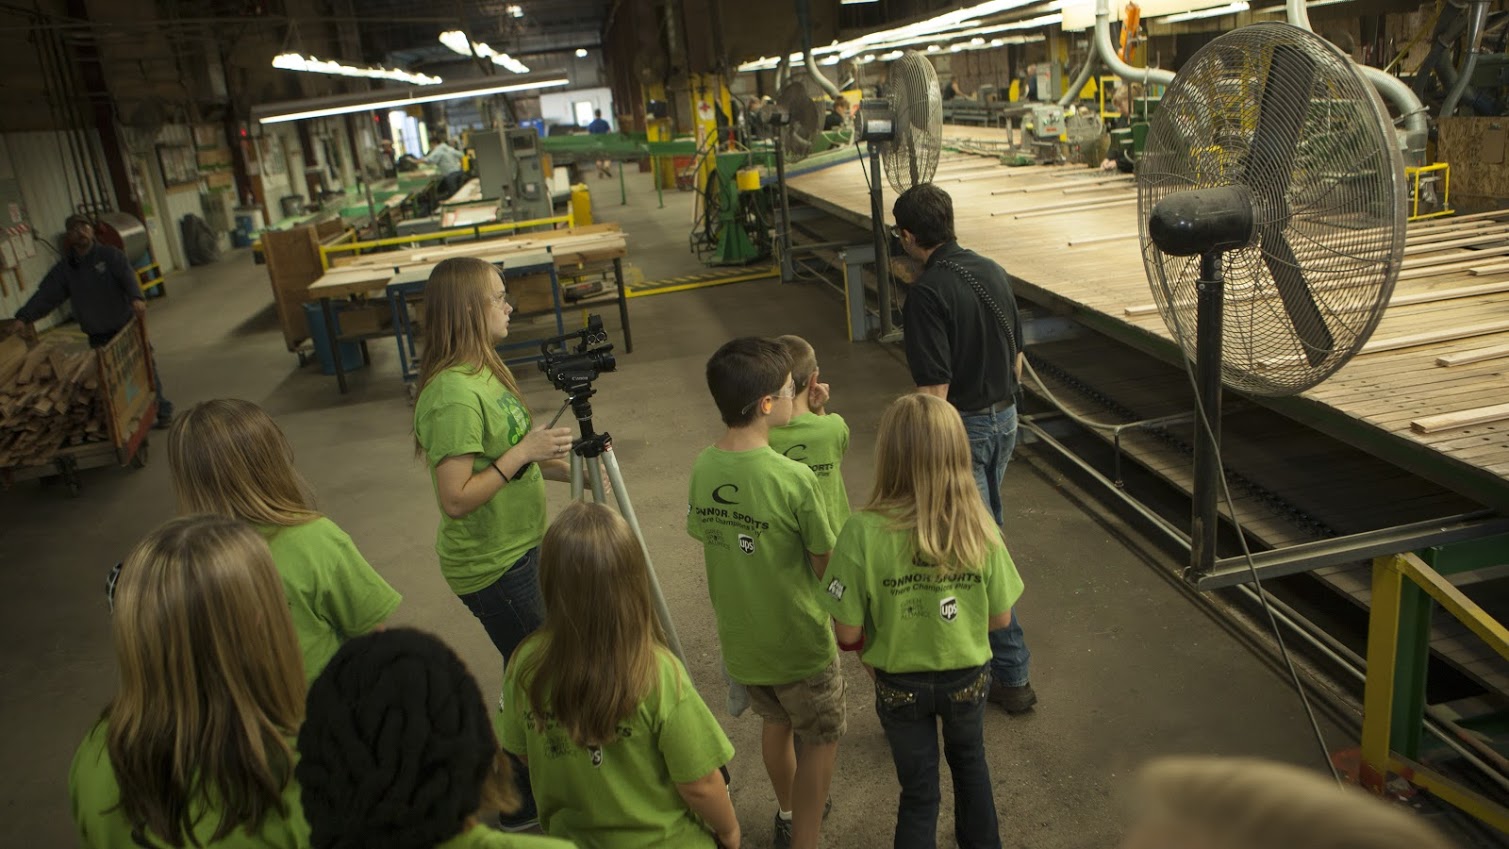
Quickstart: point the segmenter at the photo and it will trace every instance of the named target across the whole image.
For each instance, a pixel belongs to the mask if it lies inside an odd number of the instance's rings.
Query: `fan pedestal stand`
[[[1200,410],[1194,420],[1193,505],[1191,536],[1191,569],[1195,575],[1207,574],[1214,568],[1219,517],[1217,509],[1221,471],[1219,457],[1221,422],[1223,314],[1224,282],[1221,251],[1206,251],[1200,255],[1200,277],[1197,283],[1195,372]]]
[[[877,303],[880,316],[880,327],[878,340],[884,342],[894,341],[900,337],[896,330],[892,311],[891,294],[889,241],[886,237],[882,196],[879,146],[872,142],[868,146],[870,165],[870,191],[872,226],[875,248],[877,292]]]

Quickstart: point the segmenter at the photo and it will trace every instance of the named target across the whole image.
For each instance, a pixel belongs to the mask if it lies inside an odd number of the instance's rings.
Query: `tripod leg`
[[[581,500],[583,495],[582,458],[573,451],[569,459],[571,496],[573,501]]]
[[[641,529],[634,512],[615,455],[609,450],[600,458],[606,468],[619,511],[631,527],[645,554],[652,598],[670,650],[685,663],[686,657],[682,648]],[[594,482],[600,487],[600,478]]]
[[[590,457],[587,461],[588,475],[595,503],[606,503],[606,496],[603,486],[602,472],[603,466],[601,457]]]

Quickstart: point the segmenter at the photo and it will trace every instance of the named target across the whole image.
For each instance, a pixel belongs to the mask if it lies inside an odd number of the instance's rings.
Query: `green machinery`
[[[700,193],[698,215],[689,239],[690,249],[710,266],[746,265],[768,259],[778,250],[788,249],[784,242],[785,179],[856,158],[859,153],[847,131],[818,132],[808,153],[792,163],[778,141],[756,140],[751,147],[717,152],[703,151],[701,157],[713,159]]]

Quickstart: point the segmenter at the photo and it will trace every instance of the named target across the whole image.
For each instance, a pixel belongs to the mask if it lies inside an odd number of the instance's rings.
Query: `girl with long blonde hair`
[[[83,845],[92,849],[132,849],[142,846],[293,849],[308,846],[308,829],[301,810],[290,741],[302,720],[305,690],[298,647],[282,586],[265,541],[246,523],[220,516],[196,515],[172,520],[149,535],[125,560],[113,590],[112,630],[118,669],[116,693],[74,757],[68,778],[73,814]]]
[[[292,448],[283,432],[264,409],[251,402],[235,398],[204,401],[176,419],[169,433],[169,467],[181,513],[211,513],[242,520],[254,526],[266,539],[284,586],[303,656],[305,680],[312,681],[345,639],[378,628],[397,607],[402,597],[372,568],[346,533],[317,510],[309,487],[294,466]]]
[[[624,518],[599,504],[573,503],[550,525],[541,548],[540,583],[546,612],[544,626],[521,645],[506,669],[499,729],[504,749],[528,761],[541,824],[547,834],[601,849],[632,849],[668,846],[739,849],[741,834],[720,768],[733,756],[733,748],[693,686],[682,663],[665,646],[651,600],[648,569],[641,546]]]
[[[425,331],[414,423],[417,450],[427,461],[441,515],[436,548],[443,578],[481,624],[505,660],[543,620],[538,584],[538,548],[546,528],[545,478],[564,481],[570,476],[566,459],[572,443],[570,428],[536,428],[514,377],[495,348],[508,334],[511,312],[502,275],[494,266],[476,258],[451,258],[436,264],[425,286]],[[528,795],[527,770],[519,763],[517,771],[526,803],[519,814],[504,822],[505,828],[526,828],[533,822],[534,810]]]
[[[897,849],[934,846],[940,797],[937,740],[940,723],[955,793],[955,832],[960,849],[995,849],[1001,845],[983,738],[983,715],[991,679],[989,631],[1006,627],[1023,584],[975,484],[968,436],[957,410],[941,398],[918,393],[903,396],[890,405],[880,423],[876,451],[876,482],[870,502],[843,526],[828,566],[825,603],[833,617],[840,648],[861,652],[864,663],[875,671],[876,709],[891,749],[901,790],[894,844]]]

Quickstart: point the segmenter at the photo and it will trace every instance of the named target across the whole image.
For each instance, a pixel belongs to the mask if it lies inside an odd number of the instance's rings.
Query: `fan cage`
[[[788,114],[788,123],[780,130],[780,141],[785,158],[793,162],[800,161],[810,154],[820,126],[820,117],[816,106],[805,84],[799,81],[793,81],[782,88],[777,97],[778,107]]]
[[[893,189],[899,194],[916,185],[931,181],[936,172],[940,155],[942,124],[942,94],[937,75],[932,63],[920,53],[908,51],[887,67],[887,81],[895,113],[895,139],[882,145],[880,151],[883,169]]]
[[[1224,253],[1221,264],[1224,274],[1222,379],[1230,386],[1257,396],[1290,395],[1309,389],[1336,372],[1361,349],[1379,321],[1393,291],[1403,253],[1406,219],[1404,165],[1385,105],[1348,57],[1310,32],[1282,23],[1261,23],[1225,34],[1197,52],[1179,73],[1154,114],[1144,151],[1138,162],[1139,221],[1144,264],[1161,315],[1188,358],[1195,358],[1196,302],[1201,258],[1165,255],[1149,237],[1148,218],[1158,201],[1183,191],[1245,184],[1253,192],[1258,229],[1273,225],[1293,251],[1296,264],[1333,343],[1323,350],[1307,345],[1285,305],[1269,264],[1281,261],[1265,254],[1258,242]],[[1298,110],[1299,131],[1289,174],[1268,173],[1259,157],[1258,173],[1248,173],[1265,95],[1268,109]]]

